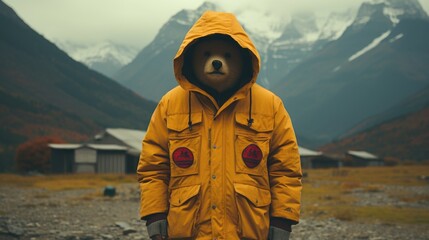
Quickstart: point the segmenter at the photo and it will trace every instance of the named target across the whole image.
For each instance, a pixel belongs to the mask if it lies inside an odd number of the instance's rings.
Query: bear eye
[[[225,57],[226,59],[230,59],[231,58],[231,54],[229,53],[225,53]]]
[[[205,57],[208,57],[212,54],[208,51],[205,51],[204,54]]]

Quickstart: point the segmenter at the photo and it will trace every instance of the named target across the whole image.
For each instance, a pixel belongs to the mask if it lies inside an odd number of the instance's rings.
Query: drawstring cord
[[[247,119],[248,123],[248,127],[251,127],[254,121],[254,119],[252,117],[252,112],[251,114],[252,108],[252,88],[249,89],[250,93],[249,91],[250,97],[249,113],[249,119]]]
[[[191,110],[191,91],[188,92],[189,99],[188,104],[189,109],[188,122],[188,126],[190,132],[192,129],[192,125]]]

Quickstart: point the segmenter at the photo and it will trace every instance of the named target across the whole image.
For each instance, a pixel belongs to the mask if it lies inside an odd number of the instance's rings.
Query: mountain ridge
[[[383,13],[385,4],[363,4],[353,24],[349,26],[340,38],[334,41],[296,67],[291,73],[286,76],[284,81],[275,88],[275,92],[282,97],[288,109],[295,118],[295,126],[298,133],[306,137],[319,138],[321,144],[327,143],[363,120],[373,115],[384,111],[411,95],[426,87],[428,72],[423,63],[428,62],[429,52],[425,42],[429,40],[429,22],[426,17],[422,18],[401,18],[399,22],[392,22],[390,18]],[[368,13],[371,18],[364,20]]]
[[[65,41],[65,42],[57,40],[55,43],[59,48],[66,52],[75,60],[85,64],[90,68],[111,78],[112,78],[117,71],[122,67],[132,61],[132,59],[136,56],[138,51],[134,48],[121,45],[115,43],[110,41],[106,41],[94,44],[88,45],[78,44],[70,42]]]
[[[81,141],[102,129],[108,127],[122,127],[142,129],[146,129],[156,103],[147,100],[116,82],[92,70],[71,58],[67,54],[33,30],[20,19],[12,9],[0,0],[0,66],[0,100],[0,120],[2,137],[0,143],[0,157],[5,162],[10,162],[13,158],[14,150],[19,143],[34,137],[48,135],[57,135],[68,141]]]
[[[371,152],[383,158],[392,158],[400,160],[407,160],[428,161],[429,151],[427,147],[429,144],[429,117],[429,105],[416,111],[387,120],[364,130],[318,148],[326,154],[341,154],[350,150],[363,150]]]
[[[139,52],[132,62],[122,68],[114,77],[119,82],[131,89],[134,89],[150,99],[157,101],[169,90],[177,85],[173,72],[172,65],[172,60],[186,33],[203,12],[207,10],[212,10],[223,11],[217,4],[206,2],[194,10],[185,9],[178,12],[169,19],[160,29],[152,42],[151,42]],[[290,23],[276,23],[279,19],[264,18],[265,23],[270,24],[269,30],[258,33],[259,25],[252,26],[254,20],[248,15],[257,14],[264,16],[264,12],[250,12],[242,11],[237,13],[237,17],[255,44],[261,56],[262,62],[262,66],[260,74],[258,78],[258,83],[268,88],[273,87],[276,80],[270,80],[285,75],[284,69],[290,69],[289,63],[294,66],[296,61],[306,57],[311,51],[308,50],[317,39],[308,40],[299,38],[295,39],[298,46],[302,46],[303,50],[298,50],[294,55],[295,59],[289,60],[290,55],[286,61],[287,66],[277,68],[273,65],[281,65],[284,61],[278,64],[274,63],[269,63],[273,58],[267,56],[272,55],[281,57],[278,53],[280,48],[291,48],[290,44],[283,44],[275,39],[281,39],[282,32],[286,31],[288,27],[293,28],[294,24],[305,25],[306,17],[297,15],[293,18]],[[312,34],[318,36],[321,32],[314,28],[306,30],[306,34]],[[334,36],[339,35],[338,31],[343,31],[342,27],[336,28],[330,28]],[[324,38],[324,41],[317,44],[319,48],[332,39]],[[272,71],[281,71],[281,73],[273,77]],[[156,71],[157,67],[164,68],[162,72]],[[316,25],[314,18],[311,24]],[[341,21],[337,19],[331,20],[335,22]],[[286,54],[290,53],[286,50]]]

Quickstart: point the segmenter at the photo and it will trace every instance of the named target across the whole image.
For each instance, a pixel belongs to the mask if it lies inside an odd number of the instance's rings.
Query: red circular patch
[[[255,144],[250,144],[252,145],[248,145],[243,151],[242,154],[242,158],[246,166],[250,168],[254,168],[259,165],[262,159],[262,152],[260,148]]]
[[[193,164],[194,158],[193,154],[191,150],[185,147],[180,147],[175,150],[174,151],[172,157],[173,155],[173,160],[176,165],[181,168],[187,168],[191,166]]]

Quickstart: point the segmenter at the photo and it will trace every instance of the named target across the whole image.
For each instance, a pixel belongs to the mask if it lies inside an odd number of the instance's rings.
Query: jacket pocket
[[[236,202],[238,214],[238,231],[240,238],[251,239],[267,239],[269,228],[269,212],[270,208],[271,198],[270,190],[259,188],[258,187],[245,184],[241,184],[235,183],[234,185]]]
[[[202,125],[202,112],[198,112],[196,113],[192,113],[191,116],[191,120],[192,124],[190,129],[189,124],[189,114],[179,113],[171,114],[167,116],[167,127],[169,131],[169,137],[185,137],[189,135],[193,135],[197,134],[201,131]]]
[[[201,138],[200,134],[195,136],[189,136],[178,138],[169,139],[170,168],[171,177],[185,176],[199,173],[199,162],[201,147],[200,142]]]
[[[175,189],[171,189],[170,200],[170,207],[169,212],[167,217],[168,227],[168,232],[169,238],[187,238],[195,236],[196,232],[196,225],[198,221],[199,217],[199,212],[201,203],[200,196],[200,185],[194,185],[192,186],[182,187]]]
[[[167,127],[169,130],[169,152],[171,176],[175,177],[199,174],[199,166],[201,146],[201,135],[200,130],[202,121],[202,117],[201,113],[192,113],[192,126],[189,130],[188,121],[188,114],[175,114],[167,117]]]
[[[254,115],[254,122],[250,128],[247,124],[247,120],[248,116],[242,113],[237,113],[236,116],[235,139],[235,146],[236,172],[259,176],[267,176],[268,172],[267,167],[267,160],[269,153],[270,140],[273,129],[273,119],[263,115]]]
[[[269,138],[257,138],[244,135],[236,135],[235,145],[237,150],[235,151],[236,157],[236,172],[259,176],[267,176],[268,172],[267,165],[267,157],[269,153]]]

